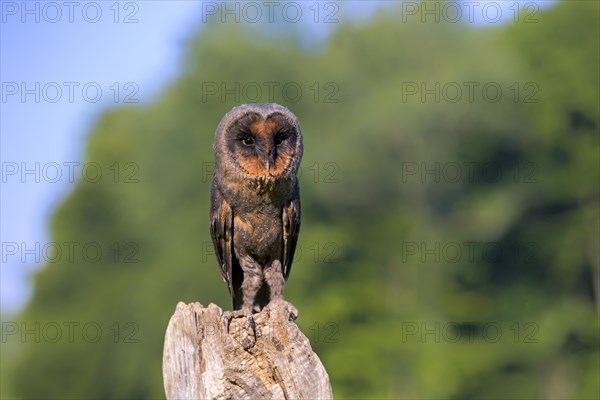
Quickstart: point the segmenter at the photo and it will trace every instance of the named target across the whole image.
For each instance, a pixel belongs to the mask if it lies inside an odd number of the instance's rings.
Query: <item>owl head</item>
[[[258,103],[256,104],[245,104],[235,107],[224,116],[216,129],[214,146],[216,169],[221,170],[225,169],[230,173],[238,174],[243,178],[273,179],[295,175],[297,171],[303,152],[303,144],[301,130],[297,117],[285,107],[274,103]]]

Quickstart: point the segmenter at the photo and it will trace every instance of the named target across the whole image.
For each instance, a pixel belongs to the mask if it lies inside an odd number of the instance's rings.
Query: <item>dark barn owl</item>
[[[217,260],[233,301],[233,312],[224,314],[228,324],[232,317],[247,316],[249,323],[253,326],[252,313],[258,311],[271,302],[282,301],[283,286],[289,275],[297,242],[300,224],[300,205],[298,180],[296,174],[304,151],[300,125],[295,115],[285,107],[272,103],[246,104],[234,108],[223,117],[216,130],[214,146],[215,160],[215,170],[211,186],[210,230]],[[298,312],[287,302],[291,319],[295,318]]]

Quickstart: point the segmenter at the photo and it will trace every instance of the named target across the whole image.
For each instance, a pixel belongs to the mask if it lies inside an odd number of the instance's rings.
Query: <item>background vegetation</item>
[[[365,22],[340,21],[332,35],[318,46],[303,46],[298,35],[242,24],[204,24],[187,44],[187,63],[179,78],[154,103],[113,109],[98,120],[90,132],[85,161],[116,167],[109,178],[80,183],[53,215],[51,227],[54,242],[97,243],[104,251],[99,259],[78,250],[36,273],[33,299],[14,321],[47,330],[40,340],[12,335],[3,353],[3,394],[23,398],[163,398],[161,367],[162,341],[167,322],[179,300],[231,306],[210,245],[208,218],[213,132],[223,114],[241,102],[276,101],[298,114],[306,138],[301,180],[303,220],[298,253],[285,296],[300,309],[299,323],[328,370],[336,398],[505,398],[599,398],[598,270],[599,216],[599,7],[597,2],[562,2],[538,12],[534,22],[475,27],[457,23],[402,22],[401,7],[390,8]],[[62,337],[54,343],[46,339],[53,336],[52,323],[62,327]],[[423,93],[421,85],[434,89],[439,82],[437,95]],[[272,97],[265,83],[277,82]],[[225,94],[220,85],[233,88],[235,94]],[[475,85],[472,99],[468,95],[468,84]],[[456,86],[463,90],[456,102]]]

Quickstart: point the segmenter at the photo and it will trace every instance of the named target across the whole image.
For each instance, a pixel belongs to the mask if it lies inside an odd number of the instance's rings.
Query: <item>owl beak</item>
[[[265,161],[265,167],[267,171],[269,171],[271,166],[274,164],[274,160],[272,156],[269,156]]]
[[[267,149],[267,151],[263,159],[264,164],[267,171],[269,171],[271,166],[276,162],[274,162],[275,154],[275,149],[273,148],[269,148],[271,149]]]

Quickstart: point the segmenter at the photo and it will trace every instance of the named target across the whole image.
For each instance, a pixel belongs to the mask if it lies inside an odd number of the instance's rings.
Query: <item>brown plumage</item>
[[[296,116],[285,107],[271,103],[242,105],[234,108],[223,117],[216,130],[214,147],[215,157],[215,171],[211,187],[211,216],[210,221],[211,235],[222,276],[228,286],[233,303],[234,315],[250,315],[272,301],[282,300],[283,286],[289,275],[296,246],[300,224],[300,205],[298,180],[296,175],[303,151],[301,130]]]

